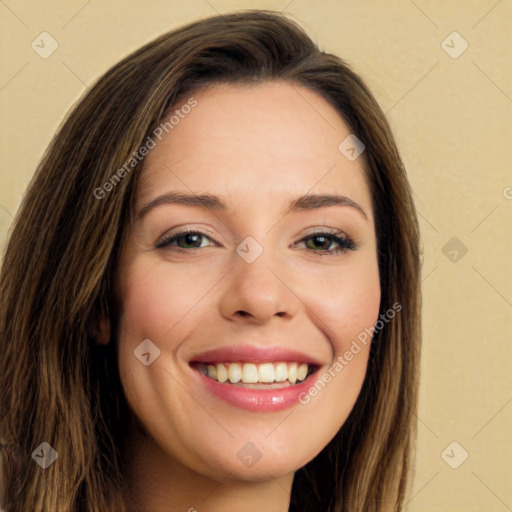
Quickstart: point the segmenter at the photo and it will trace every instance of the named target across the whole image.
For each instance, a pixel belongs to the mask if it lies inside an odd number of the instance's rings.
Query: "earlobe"
[[[109,344],[111,331],[110,322],[108,318],[105,314],[101,314],[94,323],[94,325],[91,330],[91,335],[95,342],[100,345],[105,345]]]

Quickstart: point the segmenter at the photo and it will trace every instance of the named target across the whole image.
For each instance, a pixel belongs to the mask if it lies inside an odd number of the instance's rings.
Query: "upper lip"
[[[300,351],[278,346],[268,346],[244,345],[242,346],[225,346],[199,353],[190,359],[189,363],[211,363],[234,362],[243,362],[259,364],[269,362],[292,362],[305,363],[312,365],[321,366],[322,363],[310,355]]]

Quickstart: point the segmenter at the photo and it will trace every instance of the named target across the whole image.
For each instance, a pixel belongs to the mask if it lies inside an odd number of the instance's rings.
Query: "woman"
[[[264,10],[211,17],[164,35],[130,55],[105,74],[72,111],[47,150],[20,208],[5,254],[1,278],[1,440],[8,474],[5,480],[7,511],[158,511],[163,510],[372,511],[400,510],[404,499],[415,432],[420,342],[420,261],[417,219],[406,174],[384,115],[360,78],[340,58],[319,51],[302,29],[281,15]]]

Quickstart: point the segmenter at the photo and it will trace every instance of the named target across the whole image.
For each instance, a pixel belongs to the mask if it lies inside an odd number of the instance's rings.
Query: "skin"
[[[360,332],[376,323],[379,311],[380,289],[371,196],[364,176],[362,157],[350,162],[337,147],[351,132],[335,110],[317,93],[295,85],[278,82],[255,86],[214,85],[194,95],[198,103],[148,155],[136,197],[135,213],[161,194],[172,192],[208,193],[220,196],[230,208],[226,212],[177,204],[160,205],[135,218],[121,252],[117,283],[121,309],[119,337],[119,366],[124,390],[135,420],[126,446],[128,479],[134,511],[287,511],[294,472],[317,455],[343,425],[359,394],[367,366],[369,347],[364,347],[307,405],[297,404],[284,410],[264,413],[238,409],[200,387],[187,361],[199,352],[230,345],[282,346],[306,352],[322,362],[320,375],[347,351]],[[361,207],[332,206],[283,214],[291,199],[305,193],[345,195]],[[185,229],[196,229],[206,234],[193,250],[182,244],[155,248],[161,237]],[[350,236],[358,249],[328,254],[339,244],[305,237],[322,228]],[[149,339],[161,350],[160,357],[147,367],[132,354],[144,339]],[[234,249],[250,235],[264,250],[252,264],[243,260]],[[241,463],[236,453],[248,442],[254,443],[263,457],[250,468]],[[103,324],[103,338],[107,340],[109,325]]]

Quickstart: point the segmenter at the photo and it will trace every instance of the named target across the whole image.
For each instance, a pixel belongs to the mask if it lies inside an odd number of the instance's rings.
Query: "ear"
[[[109,344],[111,332],[110,321],[105,314],[101,314],[95,321],[92,327],[90,332],[91,336],[96,343],[100,345],[105,345]]]

